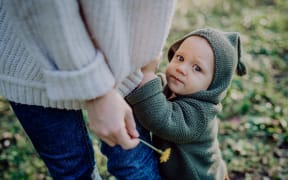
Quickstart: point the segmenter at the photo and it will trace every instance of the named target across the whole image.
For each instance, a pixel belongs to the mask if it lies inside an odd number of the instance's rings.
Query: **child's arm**
[[[155,135],[169,141],[177,143],[187,143],[196,141],[200,140],[197,138],[202,135],[208,128],[212,127],[208,119],[214,118],[217,112],[216,108],[211,104],[205,104],[201,105],[197,103],[197,100],[191,100],[191,98],[188,98],[180,100],[176,99],[172,102],[167,100],[165,96],[162,91],[162,85],[160,79],[157,78],[150,81],[134,91],[130,94],[126,98],[128,102],[132,107],[136,118],[140,122],[143,127],[149,130]],[[205,111],[208,107],[209,111]]]

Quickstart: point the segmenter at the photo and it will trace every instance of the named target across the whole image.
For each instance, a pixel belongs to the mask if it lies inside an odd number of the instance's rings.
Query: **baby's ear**
[[[225,35],[231,44],[235,49],[237,56],[237,64],[236,71],[239,76],[243,76],[243,75],[247,74],[246,67],[242,61],[242,48],[241,44],[240,35],[238,32],[226,32]]]

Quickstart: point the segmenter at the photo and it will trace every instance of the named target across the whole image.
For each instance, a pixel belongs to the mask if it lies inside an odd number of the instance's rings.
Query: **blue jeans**
[[[91,177],[95,164],[93,147],[86,128],[81,111],[67,110],[63,110],[51,108],[46,108],[38,106],[24,105],[11,102],[10,103],[22,126],[31,140],[36,150],[45,163],[53,179],[91,179]]]
[[[135,148],[130,150],[126,150],[122,149],[119,145],[112,147],[102,142],[101,150],[103,154],[107,156],[108,162],[107,167],[109,172],[113,175],[118,179],[125,180],[160,180],[161,178],[159,174],[158,165],[158,158],[156,158],[155,152],[144,144],[140,143]],[[152,142],[150,136],[149,131],[145,130],[140,124],[136,122],[138,132],[140,133],[140,138],[150,143]]]

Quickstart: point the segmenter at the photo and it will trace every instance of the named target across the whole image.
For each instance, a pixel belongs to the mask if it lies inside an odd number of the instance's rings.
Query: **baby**
[[[214,29],[200,29],[190,33],[174,43],[168,50],[168,56],[169,64],[167,65],[166,74],[167,85],[163,91],[161,80],[154,73],[158,62],[154,61],[142,69],[144,77],[139,87],[126,97],[133,110],[136,118],[144,128],[152,132],[152,142],[155,147],[162,149],[171,148],[171,155],[167,162],[159,164],[160,176],[164,179],[196,179],[216,179],[223,180],[227,175],[227,171],[226,166],[222,158],[218,140],[218,122],[216,118],[217,114],[221,111],[221,102],[224,98],[231,83],[234,72],[241,76],[247,73],[244,64],[240,61],[241,55],[241,46],[239,34],[235,32],[224,32]],[[124,150],[119,156],[125,156]]]

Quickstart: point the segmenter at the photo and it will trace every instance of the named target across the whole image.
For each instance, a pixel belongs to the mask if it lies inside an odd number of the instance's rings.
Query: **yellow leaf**
[[[167,148],[161,155],[160,159],[160,163],[167,162],[169,159],[171,151],[171,148]]]

